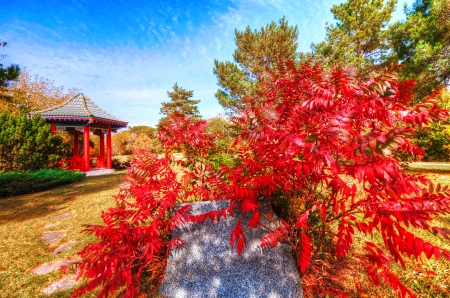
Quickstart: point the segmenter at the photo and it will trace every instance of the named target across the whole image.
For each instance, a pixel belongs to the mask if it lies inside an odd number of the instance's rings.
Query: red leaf
[[[423,240],[417,237],[415,237],[414,244],[415,249],[416,253],[416,256],[418,256],[423,252],[423,248],[424,244]]]
[[[432,244],[428,242],[425,242],[423,246],[423,248],[428,259],[430,259],[432,256],[434,252],[434,248]]]
[[[450,240],[449,236],[447,235],[450,235],[450,230],[448,229],[436,227],[433,227],[432,229],[442,235],[445,239]]]
[[[255,212],[251,218],[250,217],[249,224],[250,230],[252,230],[252,229],[257,227],[259,225],[260,219],[260,214],[259,212]]]
[[[310,175],[310,169],[307,163],[303,163],[303,171],[306,177],[309,177]]]
[[[245,199],[241,201],[241,210],[244,212],[254,212],[259,206],[257,202],[256,203],[252,200],[248,199]]]
[[[299,264],[302,273],[305,273],[306,271],[311,265],[312,247],[310,242],[310,238],[305,233],[301,233],[300,235],[302,240],[302,244],[300,248],[299,259]]]
[[[246,245],[245,235],[244,234],[242,229],[241,220],[239,220],[235,227],[232,231],[230,237],[230,242],[232,247],[234,247],[235,243],[236,240],[237,242],[237,247],[238,255],[240,255],[243,249]]]
[[[308,224],[307,226],[308,215],[311,210],[306,210],[308,211],[303,212],[298,219],[295,225],[296,228],[300,228],[309,229]]]

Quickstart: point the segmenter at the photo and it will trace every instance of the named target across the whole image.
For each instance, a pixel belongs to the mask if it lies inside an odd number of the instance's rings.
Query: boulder
[[[179,298],[188,297],[274,297],[303,297],[300,280],[290,245],[283,243],[274,248],[266,249],[260,247],[260,239],[269,232],[260,227],[254,229],[250,231],[247,224],[251,214],[246,214],[242,222],[243,229],[246,236],[247,246],[239,257],[236,248],[232,248],[230,244],[230,234],[242,214],[234,211],[232,216],[228,214],[227,218],[221,218],[220,222],[212,222],[208,219],[202,223],[189,223],[173,231],[172,237],[185,240],[185,247],[171,251],[167,261],[166,274],[160,287],[159,294],[164,297],[175,297]],[[217,202],[205,202],[191,203],[191,214],[196,215],[210,211],[229,207],[229,201],[219,201]],[[261,222],[268,226],[272,224],[262,218]],[[265,207],[262,212],[267,212],[269,208]],[[185,204],[177,206],[176,210]]]

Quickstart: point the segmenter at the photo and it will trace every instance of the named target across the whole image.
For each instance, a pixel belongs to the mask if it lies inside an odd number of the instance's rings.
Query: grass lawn
[[[450,173],[450,165],[449,163],[431,162],[416,162],[414,163],[410,163],[408,166],[408,170],[414,172],[429,171],[427,172],[443,173],[445,172]]]
[[[50,284],[65,275],[60,271],[56,271],[41,275],[34,275],[29,272],[38,265],[56,260],[77,259],[77,254],[86,244],[95,240],[92,236],[80,233],[87,224],[101,224],[100,212],[115,204],[112,195],[116,195],[125,175],[125,170],[111,175],[88,177],[77,184],[59,187],[48,191],[0,199],[0,297],[44,297],[42,290]],[[394,269],[408,286],[417,292],[420,297],[450,297],[450,262],[437,262],[425,258],[416,264],[409,264],[411,269],[404,270],[400,268]],[[341,264],[339,272],[332,272],[338,278],[351,297],[395,297],[389,288],[377,288],[369,282],[362,267],[359,276],[347,268],[358,268],[358,264],[350,258]],[[50,255],[53,248],[46,245],[41,238],[42,233],[51,230],[64,230],[66,235],[59,242],[60,244],[70,241],[77,241],[76,245],[68,250],[54,256]],[[426,173],[427,177],[438,183],[450,185],[450,173]],[[437,219],[435,225],[450,228],[450,216]],[[360,243],[367,239],[363,234],[355,237],[356,242],[354,254],[359,253],[361,247]],[[73,290],[72,289],[45,297],[69,297]],[[53,217],[71,212],[74,218],[55,220]],[[450,241],[443,240],[435,244],[450,250]],[[60,222],[59,226],[49,229],[43,228],[46,224]],[[428,234],[416,232],[417,235],[429,239]],[[436,271],[437,275],[430,274],[429,269]],[[89,294],[84,297],[94,297],[94,294]],[[65,209],[56,210],[58,206]]]
[[[41,264],[57,260],[77,259],[77,252],[90,242],[94,241],[95,237],[79,233],[84,229],[86,224],[101,224],[100,212],[114,205],[113,195],[117,194],[125,175],[125,170],[111,175],[87,177],[77,184],[63,186],[43,192],[0,199],[0,297],[37,297],[44,296],[41,290],[64,275],[60,270],[41,275],[30,274],[30,270]],[[73,247],[54,256],[50,255],[54,247],[47,246],[40,237],[46,231],[65,231],[65,237],[60,240],[59,244],[71,241],[78,242]],[[74,218],[54,220],[54,217],[69,212],[73,214]],[[44,297],[69,297],[72,290]],[[59,226],[48,229],[43,228],[46,224],[60,222]],[[59,207],[65,207],[64,209],[54,210]]]

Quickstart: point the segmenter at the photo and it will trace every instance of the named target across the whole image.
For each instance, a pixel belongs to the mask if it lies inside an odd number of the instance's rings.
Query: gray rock
[[[75,261],[59,261],[41,264],[41,265],[31,270],[31,273],[38,275],[40,275],[55,271],[60,269],[61,266],[69,266],[73,264],[79,262],[74,260]]]
[[[45,232],[42,234],[42,238],[45,243],[47,244],[51,244],[58,241],[65,236],[64,232],[62,231],[51,231],[49,232]]]
[[[66,276],[46,287],[42,292],[47,295],[49,295],[53,293],[65,290],[70,288],[74,286],[78,283],[76,280],[76,276],[74,275],[69,275],[71,276]]]
[[[260,239],[269,232],[261,228],[257,228],[250,232],[247,225],[250,216],[246,215],[242,223],[243,229],[246,236],[247,246],[239,257],[236,250],[230,246],[230,234],[239,219],[240,214],[235,211],[233,217],[228,214],[227,219],[222,218],[220,222],[211,223],[208,219],[203,223],[188,224],[173,231],[172,237],[177,237],[186,241],[185,247],[171,252],[168,258],[165,277],[160,287],[159,294],[165,297],[202,297],[284,297],[303,297],[299,276],[289,245],[284,243],[270,249],[264,249],[260,247]],[[222,209],[229,206],[229,201],[220,201],[218,202],[210,202],[192,203],[191,215],[201,214],[216,209]],[[260,221],[267,225],[272,225],[264,219]]]
[[[71,248],[72,247],[77,243],[72,241],[61,245],[54,250],[52,251],[51,255],[55,255],[64,251]]]

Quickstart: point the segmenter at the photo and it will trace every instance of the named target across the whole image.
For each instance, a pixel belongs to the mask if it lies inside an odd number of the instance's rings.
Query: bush
[[[447,117],[449,112],[438,109],[436,99],[431,97],[415,107],[410,106],[414,82],[401,82],[395,74],[385,73],[364,81],[356,77],[353,69],[346,68],[325,72],[318,66],[302,65],[297,68],[292,61],[280,61],[278,70],[261,79],[259,98],[246,98],[246,109],[232,119],[239,128],[239,134],[234,142],[237,152],[232,163],[217,166],[216,151],[216,135],[207,133],[207,123],[176,114],[171,115],[158,134],[166,152],[164,157],[143,152],[135,157],[117,199],[117,206],[103,213],[104,226],[92,226],[87,231],[96,235],[100,242],[86,246],[80,253],[82,261],[78,272],[90,281],[74,293],[74,298],[101,286],[100,298],[120,289],[125,292],[124,297],[134,297],[147,290],[145,280],[150,280],[154,286],[164,271],[164,260],[170,249],[183,246],[183,239],[170,239],[170,231],[181,223],[220,219],[236,207],[244,213],[253,212],[248,224],[250,229],[260,225],[260,216],[267,216],[276,226],[261,239],[260,245],[268,249],[285,240],[291,245],[307,290],[325,295],[344,296],[342,290],[331,282],[334,276],[323,269],[339,265],[329,260],[353,258],[358,267],[350,268],[349,275],[358,275],[364,267],[375,285],[382,283],[391,286],[400,297],[415,296],[391,270],[398,264],[404,268],[421,257],[450,260],[450,252],[416,235],[418,230],[429,232],[432,239],[447,238],[450,231],[432,225],[433,218],[450,213],[450,191],[447,187],[435,186],[425,178],[404,173],[397,153],[421,154],[421,150],[408,139],[416,128]],[[193,216],[189,214],[189,205],[179,209],[171,218],[172,208],[177,204],[194,201],[219,200],[230,199],[230,208]],[[240,220],[230,235],[230,243],[240,255],[247,243]],[[260,214],[260,200],[270,201],[272,207],[282,215],[283,221],[277,224],[269,214]],[[169,152],[180,148],[188,158],[176,161]],[[354,241],[365,235],[357,255]]]
[[[121,156],[116,156],[112,158],[112,165],[113,169],[118,170],[123,170],[130,167],[131,165],[132,157],[129,155],[123,155]]]
[[[85,174],[78,172],[74,172],[66,170],[47,169],[44,169],[32,172],[16,172],[0,173],[0,197],[6,197],[21,194],[31,193],[52,188],[58,186],[79,181],[85,177]]]
[[[448,125],[443,125],[439,123],[433,123],[432,125],[424,127],[417,132],[414,137],[414,143],[420,147],[424,151],[423,156],[423,160],[428,162],[433,161],[450,161],[450,134],[448,130]]]
[[[56,168],[58,160],[62,157],[64,150],[63,142],[61,136],[51,134],[51,126],[43,119],[39,115],[35,115],[30,119],[25,113],[15,116],[3,112],[0,116],[0,172],[19,171],[33,171],[45,168]]]

